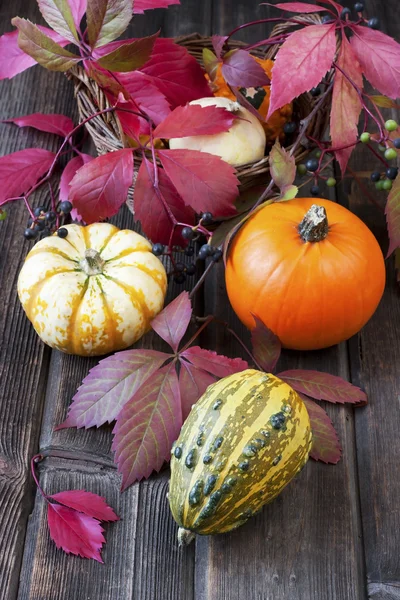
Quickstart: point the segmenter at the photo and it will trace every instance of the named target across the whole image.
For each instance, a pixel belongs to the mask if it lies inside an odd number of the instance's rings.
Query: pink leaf
[[[331,67],[336,49],[335,24],[330,25],[311,25],[294,32],[283,44],[278,52],[272,73],[270,105],[267,120],[276,110],[289,103],[296,97],[316,86]]]
[[[137,393],[127,402],[118,417],[114,431],[113,448],[118,469],[123,478],[122,491],[136,481],[149,477],[153,471],[159,471],[165,461],[169,460],[172,444],[177,439],[182,423],[182,415],[178,380],[174,362],[161,369],[139,389]]]
[[[37,64],[36,60],[24,52],[18,45],[18,30],[16,30],[5,34],[0,37],[0,80],[13,77],[34,65]],[[47,27],[41,26],[37,26],[39,29],[54,41],[63,47],[70,42]]]
[[[79,212],[86,223],[92,223],[115,215],[126,200],[129,188],[132,184],[133,178],[133,155],[131,149],[124,149],[105,154],[82,166],[71,181],[70,199],[73,205]]]
[[[30,148],[0,157],[0,179],[1,183],[0,190],[0,206],[6,202],[9,198],[18,197],[25,193],[49,170],[55,157],[55,153],[39,148]]]
[[[194,224],[195,213],[192,208],[186,206],[162,168],[158,168],[158,174],[159,182],[157,191],[154,185],[154,164],[146,159],[141,164],[135,184],[134,204],[135,208],[135,217],[141,222],[142,228],[148,237],[152,240],[165,244],[169,243],[172,230],[172,221],[169,212],[170,211],[178,222],[190,224]],[[173,236],[173,243],[182,244],[183,240],[178,229]]]
[[[156,333],[165,341],[170,345],[175,353],[178,349],[179,344],[186,331],[190,321],[192,313],[192,307],[188,292],[184,291],[161,311],[151,322],[151,326]]]
[[[259,63],[246,51],[241,49],[235,49],[224,55],[222,69],[222,74],[227,83],[236,87],[253,87],[269,85],[271,81]]]
[[[60,201],[69,200],[70,192],[70,184],[77,171],[85,164],[94,160],[94,157],[87,154],[81,154],[74,157],[68,162],[63,171],[60,179],[59,190],[59,197]]]
[[[400,246],[400,174],[398,174],[389,193],[385,211],[390,243],[387,256],[390,256],[394,250]]]
[[[293,184],[296,173],[296,165],[294,156],[292,156],[282,147],[277,139],[269,154],[269,161],[272,179],[281,191],[287,186]]]
[[[221,59],[222,50],[225,43],[228,38],[228,36],[213,35],[212,38],[212,42],[215,53],[217,58]]]
[[[165,96],[152,81],[147,75],[139,71],[135,71],[131,73],[118,74],[118,78],[132,98],[137,104],[153,121],[155,125],[160,124],[168,115],[171,111],[169,104]],[[121,121],[122,113],[118,113]]]
[[[361,69],[360,65],[347,39],[344,35],[343,37],[337,62],[339,69],[336,69],[334,81],[330,120],[330,130],[333,147],[339,147],[354,144],[354,145],[335,152],[336,157],[341,167],[342,173],[344,173],[352,151],[358,139],[358,121],[362,106],[359,94],[347,77],[342,72],[344,72],[361,91],[363,84]]]
[[[236,118],[234,114],[220,107],[212,106],[203,107],[198,105],[188,105],[184,107],[177,107],[169,115],[156,129],[154,133],[154,137],[169,139],[189,136],[206,135],[211,135],[228,131]]]
[[[313,443],[310,455],[314,460],[319,460],[329,464],[337,464],[341,456],[341,448],[336,431],[331,420],[324,409],[307,397],[300,395],[306,407],[310,419],[313,441]]]
[[[71,8],[74,20],[76,27],[79,27],[84,14],[85,14],[87,5],[87,0],[68,0]]]
[[[119,352],[99,362],[86,376],[74,397],[67,418],[57,429],[72,427],[83,428],[98,427],[107,422],[110,423],[115,420],[124,405],[135,393],[160,367],[168,359],[169,355],[157,351],[136,349]]]
[[[366,27],[355,25],[351,28],[354,34],[351,39],[350,43],[361,65],[364,75],[373,86],[383,94],[395,100],[400,94],[400,45],[390,37],[379,31]]]
[[[88,39],[92,48],[104,45],[116,39],[125,31],[128,26],[132,16],[132,4],[131,0],[87,0],[86,14]]]
[[[232,359],[212,351],[203,349],[198,346],[192,346],[180,354],[180,356],[186,359],[196,367],[214,375],[214,376],[222,378],[244,370],[250,367],[244,359],[236,358]]]
[[[56,134],[65,137],[74,129],[73,121],[68,117],[61,114],[53,114],[33,113],[33,114],[5,120],[3,122],[8,122],[13,123],[20,127],[32,127],[41,131]]]
[[[145,10],[150,10],[160,8],[167,8],[172,5],[179,5],[181,0],[134,0],[133,5],[133,14],[143,14]]]
[[[82,490],[69,490],[54,494],[48,497],[63,505],[92,517],[100,521],[105,521],[110,522],[119,520],[119,518],[110,506],[108,506],[104,498],[99,496],[96,494]]]
[[[191,408],[204,393],[209,385],[215,383],[216,379],[213,375],[196,367],[190,363],[181,360],[181,368],[179,377],[179,381],[183,419],[184,422],[189,414]]]
[[[149,76],[151,80],[164,95],[173,107],[184,105],[192,100],[212,95],[200,64],[188,52],[185,48],[174,43],[172,39],[160,38],[156,41],[152,55],[148,63],[140,70],[144,73]]]
[[[251,331],[252,350],[254,357],[259,365],[265,372],[269,373],[273,372],[280,357],[281,351],[281,344],[279,339],[256,315],[252,314],[255,322],[255,326]]]
[[[103,534],[103,529],[98,521],[93,518],[69,508],[55,504],[48,503],[48,522],[51,539],[55,542],[57,548],[61,548],[68,554],[72,554],[87,558],[91,558],[101,563],[103,562],[101,558],[100,551],[105,541]]]
[[[281,3],[273,5],[271,4],[268,5],[273,6],[279,9],[297,13],[312,13],[317,12],[326,11],[326,8],[312,4],[305,3],[299,2],[288,2],[286,3]]]
[[[328,401],[334,403],[348,403],[355,404],[367,402],[367,396],[361,389],[355,386],[339,377],[327,373],[309,370],[290,370],[278,374],[277,376],[285,381],[297,391],[305,394],[315,399]]]
[[[208,153],[191,150],[159,150],[158,153],[165,171],[185,203],[190,206],[197,212],[211,211],[214,216],[229,216],[236,213],[234,202],[238,194],[237,186],[239,182],[235,174],[235,169],[230,165],[217,156]]]

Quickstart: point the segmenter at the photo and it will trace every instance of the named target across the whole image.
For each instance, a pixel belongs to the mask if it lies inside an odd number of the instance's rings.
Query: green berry
[[[378,145],[378,150],[381,152],[385,152],[386,150],[386,146],[385,146],[381,144]]]
[[[397,151],[392,148],[388,148],[387,150],[386,148],[384,155],[387,160],[392,160],[396,158],[397,156]]]
[[[300,176],[304,176],[307,172],[307,169],[305,164],[302,163],[297,166],[297,171]]]
[[[7,216],[7,212],[5,210],[1,210],[0,208],[0,221],[4,221],[5,220]]]
[[[375,183],[375,187],[378,191],[382,191],[383,189],[383,187],[384,181],[381,180]]]
[[[383,190],[389,191],[392,187],[392,181],[388,179],[386,179],[382,181],[382,186]]]
[[[385,126],[386,130],[390,132],[394,131],[398,128],[398,124],[395,120],[391,119],[390,119],[385,122]]]
[[[370,140],[370,133],[366,132],[363,132],[360,137],[360,141],[363,143],[368,143]]]
[[[315,152],[316,159],[317,158],[319,159],[320,158],[322,153],[321,151],[319,151]]]
[[[328,187],[334,187],[336,184],[337,183],[335,178],[332,177],[328,178],[328,179],[326,183]]]

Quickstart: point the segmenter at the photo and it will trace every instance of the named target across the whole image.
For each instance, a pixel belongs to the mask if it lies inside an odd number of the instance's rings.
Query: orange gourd
[[[277,202],[267,206],[254,214],[239,231],[233,241],[229,251],[226,268],[226,283],[228,295],[234,311],[248,328],[254,327],[253,312],[280,338],[284,347],[303,350],[319,349],[333,345],[349,338],[360,330],[373,314],[382,296],[385,283],[385,269],[383,256],[375,237],[360,219],[345,208],[328,200],[304,198],[285,202]]]

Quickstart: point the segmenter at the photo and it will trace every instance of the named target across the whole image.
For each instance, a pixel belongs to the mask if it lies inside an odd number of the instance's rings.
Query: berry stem
[[[203,283],[206,278],[208,274],[216,263],[215,262],[211,260],[191,291],[189,295],[189,298],[193,298]]]
[[[318,101],[308,116],[300,122],[300,130],[299,134],[290,151],[290,155],[292,156],[301,142],[306,132],[310,122],[318,111],[325,99],[331,91],[333,87],[333,82],[331,82],[326,90],[320,97]]]
[[[389,167],[389,163],[377,152],[375,150],[370,144],[368,144],[366,145],[369,150],[384,164],[385,168],[387,168]]]
[[[26,195],[24,195],[23,198],[27,209],[33,221],[37,220],[36,219],[36,217],[34,215],[28,200],[28,194]]]
[[[179,353],[183,353],[197,338],[200,334],[215,318],[213,315],[208,315],[202,324],[196,332],[179,352]]]
[[[42,454],[37,454],[31,458],[31,470],[32,476],[37,487],[44,499],[48,502],[49,502],[47,496],[44,492],[40,485],[36,472],[36,464],[42,461],[44,457],[43,456]]]
[[[348,166],[347,165],[347,170],[351,176],[353,178],[356,180],[359,186],[362,191],[375,206],[382,212],[384,212],[384,210],[382,207],[370,193],[367,188],[362,182],[361,180],[353,170]]]
[[[260,19],[243,24],[237,27],[231,31],[228,35],[225,43],[227,43],[230,38],[236,33],[246,28],[251,26],[256,25],[267,23],[280,22],[288,22],[300,25],[307,26],[307,23],[304,23],[304,21],[297,20],[296,18],[284,18],[280,17],[278,18],[268,18]],[[335,18],[336,16],[332,11],[327,8],[327,12],[331,13]]]

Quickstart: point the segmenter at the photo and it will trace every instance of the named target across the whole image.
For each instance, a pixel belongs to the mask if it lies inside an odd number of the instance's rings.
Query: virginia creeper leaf
[[[68,0],[38,0],[38,5],[43,17],[46,21],[55,31],[68,40],[73,43],[75,43],[79,40],[71,8]]]
[[[112,448],[115,452],[115,459],[118,466],[118,470],[122,475],[122,492],[136,481],[146,478],[154,471],[159,471],[165,461],[169,460],[172,444],[177,439],[182,423],[182,414],[178,380],[176,372],[175,361],[161,369],[146,382],[129,400],[125,405],[120,414],[113,432],[114,436]]]
[[[283,44],[277,54],[272,73],[270,105],[267,120],[276,110],[289,103],[298,96],[316,86],[331,67],[335,54],[336,48],[335,25],[311,25],[294,32],[290,36]]]
[[[180,0],[133,0],[133,14],[143,14],[145,10],[150,10],[160,8],[167,8],[172,5],[180,5]]]
[[[147,63],[151,55],[155,41],[159,33],[154,34],[154,35],[126,42],[107,54],[103,54],[97,61],[100,66],[114,72],[126,72],[133,71],[142,67]]]
[[[222,74],[227,83],[236,87],[253,87],[269,85],[270,79],[262,68],[248,52],[242,49],[234,49],[223,56]]]
[[[222,50],[225,43],[229,36],[213,35],[212,38],[212,43],[217,59],[221,59]]]
[[[257,362],[264,371],[272,374],[281,355],[281,344],[279,338],[264,324],[260,318],[253,314],[255,326],[251,331],[251,338],[253,355]]]
[[[191,346],[179,355],[187,360],[199,369],[206,371],[219,378],[225,377],[249,368],[248,363],[244,360],[240,358],[236,358],[232,359],[216,353],[216,352],[204,349],[198,346]]]
[[[380,95],[370,95],[369,97],[377,106],[385,108],[389,108],[400,109],[400,105],[396,103],[392,100],[386,96]]]
[[[282,147],[277,139],[269,154],[269,162],[271,174],[273,181],[281,190],[285,187],[293,184],[296,173],[296,165],[294,156],[292,156]]]
[[[179,376],[179,382],[181,398],[183,421],[185,421],[189,414],[191,408],[204,393],[209,385],[215,383],[216,379],[213,375],[201,369],[199,369],[192,364],[185,361],[181,361],[181,368]]]
[[[168,115],[171,111],[170,106],[165,96],[157,87],[148,76],[140,71],[135,71],[130,73],[118,75],[118,80],[122,83],[124,87],[138,106],[152,119],[155,125],[160,124]]]
[[[379,31],[366,27],[355,25],[352,27],[353,35],[350,41],[352,47],[362,68],[363,73],[372,86],[388,97],[395,99],[400,95],[400,46],[394,39]]]
[[[191,303],[188,292],[184,291],[161,311],[151,322],[151,326],[156,333],[165,341],[170,345],[175,353],[178,349],[179,344],[186,331],[190,321],[192,313]]]
[[[104,45],[116,39],[125,31],[128,26],[132,16],[132,0],[87,0],[87,6],[86,11],[88,38],[92,48]]]
[[[19,32],[18,39],[18,45],[25,53],[29,55],[38,63],[50,70],[59,71],[66,71],[82,59],[66,50],[41,31],[38,27],[27,20],[16,17],[12,19],[12,24],[17,27]]]
[[[337,464],[341,456],[341,446],[335,429],[331,420],[324,409],[313,401],[305,396],[301,395],[302,400],[306,406],[310,420],[313,439],[313,443],[310,455],[314,460],[319,460],[329,464]]]
[[[93,157],[86,154],[81,154],[74,157],[68,162],[63,171],[60,179],[59,190],[59,197],[60,201],[69,200],[70,192],[70,184],[77,171],[85,164],[95,159]]]
[[[385,211],[387,224],[390,243],[387,256],[390,256],[394,250],[400,246],[400,174],[398,174],[389,193]]]
[[[361,389],[355,386],[339,377],[327,373],[309,370],[290,370],[278,374],[277,376],[285,381],[297,391],[305,394],[317,400],[323,400],[335,403],[349,403],[354,404],[367,402],[367,396]]]
[[[323,4],[327,4],[333,6],[337,11],[339,15],[343,9],[343,6],[338,3],[334,0],[320,0]]]
[[[79,212],[86,223],[92,223],[115,215],[126,200],[129,188],[132,184],[133,178],[133,158],[132,151],[128,149],[122,149],[99,157],[81,167],[71,181],[70,198],[73,205]]]
[[[231,127],[236,117],[233,113],[220,107],[212,106],[203,107],[199,105],[188,105],[182,107],[178,107],[173,110],[162,123],[158,126],[154,132],[154,137],[167,139],[174,138],[180,138],[188,136],[207,135],[211,135],[228,131]]]
[[[287,201],[292,199],[296,197],[298,193],[299,189],[297,186],[293,185],[285,185],[281,190],[281,194],[279,198],[279,201]]]
[[[171,150],[158,150],[158,154],[166,173],[186,204],[190,206],[198,213],[209,211],[215,216],[228,216],[236,213],[234,202],[238,193],[237,187],[239,182],[235,174],[235,169],[230,165],[217,156],[208,153],[191,150],[169,149]]]
[[[0,190],[0,206],[6,202],[8,198],[18,197],[25,193],[49,170],[55,157],[55,153],[39,148],[30,148],[0,157],[0,179],[1,183]]]
[[[101,558],[100,551],[105,541],[103,534],[103,529],[98,520],[70,508],[51,503],[48,503],[48,521],[50,536],[58,548],[62,548],[67,554],[71,553],[86,558],[91,558],[101,563],[103,562]]]
[[[33,113],[33,114],[5,120],[2,122],[9,123],[13,123],[20,127],[31,127],[44,132],[53,133],[65,137],[74,129],[73,121],[68,117],[61,114],[55,114]]]
[[[90,78],[95,80],[99,84],[106,94],[110,94],[113,100],[119,97],[126,99],[129,99],[129,95],[122,84],[110,73],[101,67],[98,63],[94,62],[85,61],[85,68]]]
[[[124,405],[135,393],[160,367],[168,359],[169,355],[157,351],[136,349],[119,352],[107,358],[100,361],[98,365],[91,369],[87,377],[86,376],[73,399],[67,418],[57,429],[72,427],[83,428],[98,427],[107,422],[111,423],[118,415]]]
[[[279,3],[274,5],[267,3],[268,5],[273,6],[279,9],[297,13],[312,13],[317,12],[326,11],[326,8],[317,5],[299,2],[289,2],[285,3]]]
[[[99,496],[96,494],[82,490],[70,490],[66,491],[62,491],[48,497],[63,505],[92,517],[100,521],[104,521],[111,522],[119,520],[119,518],[110,506],[108,506],[104,498]]]
[[[338,58],[336,63],[341,70],[336,69],[334,81],[330,121],[330,130],[333,147],[340,147],[354,144],[354,145],[335,152],[336,159],[338,160],[342,173],[344,174],[350,156],[358,138],[358,121],[362,106],[359,94],[347,77],[340,71],[343,70],[356,86],[361,90],[363,86],[361,67],[347,38],[343,36]]]

